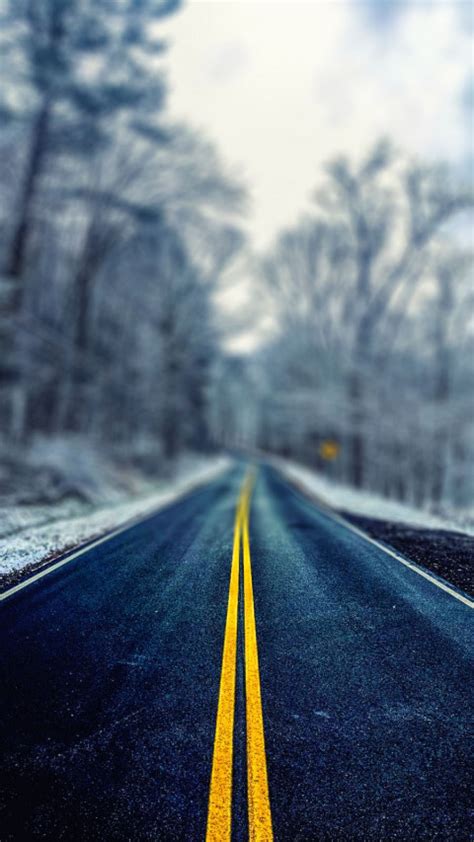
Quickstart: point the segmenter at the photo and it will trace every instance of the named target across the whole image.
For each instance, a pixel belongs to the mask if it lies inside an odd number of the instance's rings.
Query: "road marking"
[[[50,565],[23,581],[0,594],[0,601],[4,600],[38,580],[52,572],[67,564],[76,558],[86,553],[105,542],[119,535],[133,526],[141,520],[130,522],[100,538],[87,543],[87,545],[71,554],[59,561]],[[148,516],[140,518],[146,520]]]
[[[474,609],[474,601],[463,594],[457,591],[442,580],[436,578],[420,567],[378,541],[334,511],[320,499],[314,500],[311,492],[307,491],[304,487],[282,472],[285,479],[292,488],[297,490],[327,517],[334,520],[348,530],[356,534],[367,542],[375,546],[386,554],[392,557],[409,569],[416,573],[470,608]]]
[[[256,629],[253,595],[249,538],[249,514],[250,498],[253,485],[253,475],[248,475],[241,490],[235,518],[233,548],[218,705],[210,786],[206,842],[230,842],[232,833],[232,777],[238,618],[240,551],[243,544],[244,620],[245,679],[246,705],[248,806],[250,842],[272,842],[273,838],[265,750]]]
[[[404,558],[396,552],[385,546],[340,516],[330,513],[329,517],[332,517],[343,526],[375,546],[411,570],[429,581],[436,586],[472,609],[474,606],[474,601],[456,591],[447,584],[431,575],[413,563]]]
[[[247,772],[249,837],[252,842],[271,842],[273,838],[265,748],[264,731],[255,616],[249,538],[249,489],[242,517],[243,564],[244,578],[244,615],[246,714],[247,742]]]
[[[0,602],[6,599],[40,579],[100,545],[159,514],[169,506],[173,505],[189,494],[197,490],[208,481],[198,480],[189,487],[167,501],[163,501],[163,505],[158,505],[147,511],[126,520],[122,525],[98,538],[86,541],[84,545],[54,563],[49,564],[36,573],[14,586],[0,593]],[[217,477],[222,469],[216,473]]]
[[[227,610],[219,694],[209,798],[206,842],[228,842],[231,838],[232,810],[232,780],[233,746],[236,672],[238,608],[242,498],[241,493],[235,517],[233,548]]]

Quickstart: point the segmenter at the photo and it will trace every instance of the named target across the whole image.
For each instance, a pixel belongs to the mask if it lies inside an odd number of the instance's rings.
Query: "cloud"
[[[391,0],[309,2],[260,0],[256,2],[221,0],[217,2],[193,2],[168,24],[172,47],[167,58],[172,89],[169,100],[172,114],[203,128],[230,161],[238,164],[253,189],[254,213],[249,219],[249,231],[258,247],[265,247],[280,227],[291,224],[310,204],[309,198],[324,162],[342,150],[352,156],[362,155],[379,134],[389,134],[398,145],[424,158],[445,157],[457,163],[467,160],[469,140],[464,102],[471,47],[470,32],[462,27],[457,0],[426,3]]]
[[[224,83],[233,78],[242,72],[248,60],[247,52],[244,45],[239,41],[230,41],[217,48],[210,58],[209,65],[209,74],[210,78],[218,83]]]

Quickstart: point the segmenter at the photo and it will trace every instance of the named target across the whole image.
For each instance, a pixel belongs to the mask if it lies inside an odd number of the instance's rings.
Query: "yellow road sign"
[[[340,446],[338,442],[334,440],[327,439],[321,442],[319,449],[319,454],[321,458],[327,461],[331,461],[335,460],[338,456],[340,451]]]

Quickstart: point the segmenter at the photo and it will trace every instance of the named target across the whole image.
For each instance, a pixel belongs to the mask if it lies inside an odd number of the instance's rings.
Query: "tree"
[[[159,109],[163,104],[164,89],[162,76],[156,69],[146,70],[151,58],[162,51],[164,43],[152,39],[147,33],[155,20],[176,10],[180,0],[143,0],[138,4],[132,0],[112,5],[106,0],[23,0],[11,0],[1,21],[12,37],[7,41],[9,56],[18,73],[12,82],[22,81],[22,109],[3,106],[4,115],[12,119],[29,120],[31,127],[16,220],[6,261],[6,274],[19,278],[23,270],[35,194],[48,154],[86,154],[106,140],[102,122],[140,107]],[[96,62],[95,73],[89,72]]]
[[[455,379],[466,376],[460,342],[453,338],[451,325],[465,297],[463,281],[470,259],[450,239],[446,223],[471,205],[472,197],[441,164],[425,167],[406,161],[382,141],[358,167],[341,158],[329,165],[322,188],[317,191],[318,214],[283,232],[261,263],[261,279],[265,310],[273,319],[273,337],[259,356],[262,376],[268,388],[257,393],[260,405],[261,443],[331,471],[332,476],[403,499],[440,501],[445,493],[453,461],[453,417],[466,418],[469,412]],[[317,455],[323,440],[336,439],[341,446],[337,464],[325,465]],[[468,442],[466,422],[458,430],[457,441]]]
[[[444,166],[422,167],[416,163],[397,171],[395,165],[399,163],[387,141],[380,141],[359,167],[351,167],[347,160],[339,158],[328,166],[329,184],[318,199],[342,224],[346,240],[350,243],[353,265],[351,284],[347,297],[353,331],[352,364],[348,386],[353,409],[352,464],[352,482],[358,488],[364,483],[364,407],[367,375],[377,339],[387,345],[392,337],[383,336],[387,316],[398,295],[402,297],[403,307],[398,309],[399,315],[406,311],[417,287],[416,279],[420,276],[429,247],[442,226],[456,214],[472,206],[472,194],[454,183]]]
[[[113,4],[105,0],[9,0],[2,14],[2,43],[8,60],[5,91],[1,108],[2,116],[13,126],[22,124],[24,136],[28,138],[23,158],[23,177],[17,180],[20,186],[17,195],[13,197],[14,214],[8,219],[0,318],[1,357],[0,380],[4,386],[2,399],[3,425],[8,427],[23,415],[18,409],[25,404],[15,365],[15,350],[14,326],[20,310],[30,247],[39,190],[49,171],[63,158],[74,159],[87,168],[88,156],[110,145],[110,123],[119,121],[124,125],[142,111],[158,110],[163,106],[164,90],[163,76],[156,66],[156,57],[161,54],[165,44],[155,38],[153,23],[178,8],[179,0],[126,0]],[[89,233],[86,262],[93,260],[92,253],[97,254],[97,230],[95,226]]]

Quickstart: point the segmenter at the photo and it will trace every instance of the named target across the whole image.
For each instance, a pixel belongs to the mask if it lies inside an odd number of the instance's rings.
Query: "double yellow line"
[[[271,842],[273,838],[265,749],[252,578],[249,536],[249,516],[250,500],[254,479],[254,475],[249,473],[242,488],[236,512],[231,570],[220,684],[210,788],[206,842],[230,842],[232,827],[232,771],[237,649],[239,585],[241,544],[243,557],[244,622],[245,679],[246,707],[248,811],[249,839],[253,842]]]

